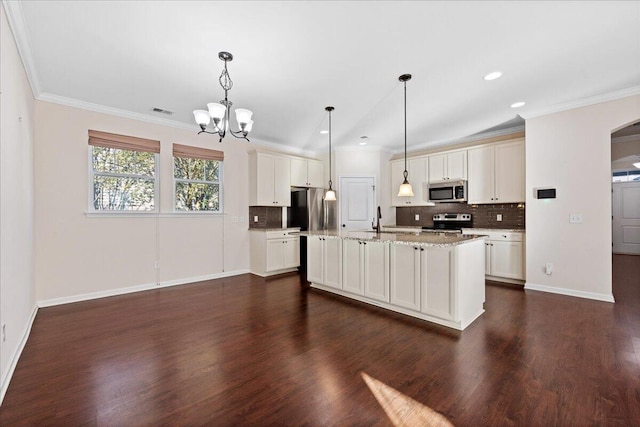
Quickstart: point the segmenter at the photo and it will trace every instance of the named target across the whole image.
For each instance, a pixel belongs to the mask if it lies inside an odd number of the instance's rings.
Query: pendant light
[[[332,187],[332,180],[331,157],[332,156],[331,149],[331,112],[335,109],[331,105],[324,108],[329,114],[329,172],[329,187],[325,194],[324,201],[336,201],[336,194]]]
[[[414,195],[411,184],[408,182],[407,159],[407,135],[406,102],[406,82],[413,77],[409,74],[404,74],[399,77],[400,81],[404,83],[404,160],[405,166],[403,174],[404,178],[403,182],[399,188],[398,197],[413,197]]]

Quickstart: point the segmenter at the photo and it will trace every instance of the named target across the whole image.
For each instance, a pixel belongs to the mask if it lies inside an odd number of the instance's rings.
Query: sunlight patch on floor
[[[433,427],[453,427],[453,424],[447,420],[447,418],[430,408],[412,399],[378,380],[371,377],[365,373],[361,372],[362,377],[372,393],[395,427],[403,426],[410,427],[414,426]]]

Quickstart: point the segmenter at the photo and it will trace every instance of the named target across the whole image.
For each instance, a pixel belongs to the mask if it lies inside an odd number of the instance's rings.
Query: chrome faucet
[[[375,233],[379,234],[381,230],[380,229],[381,209],[379,205],[377,208],[377,216],[376,223],[372,222],[372,228],[377,232]]]

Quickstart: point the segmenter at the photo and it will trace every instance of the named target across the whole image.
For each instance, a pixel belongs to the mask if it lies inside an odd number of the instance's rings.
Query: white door
[[[613,253],[634,254],[640,254],[640,182],[623,182],[619,183],[613,183],[612,208],[613,213],[612,224],[613,248]]]
[[[376,202],[375,185],[375,181],[374,177],[345,177],[340,179],[340,199],[339,197],[341,225],[342,230],[370,230],[372,227],[372,222],[375,222],[376,213],[375,208]]]

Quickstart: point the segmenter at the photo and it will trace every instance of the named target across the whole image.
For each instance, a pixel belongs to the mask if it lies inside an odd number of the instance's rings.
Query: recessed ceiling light
[[[363,146],[367,144],[366,142],[360,142],[359,145]],[[640,164],[639,162],[638,164]]]
[[[320,134],[327,134],[330,132],[327,130],[322,130],[321,129]]]
[[[502,72],[497,71],[487,74],[483,79],[488,81],[497,79],[502,76]]]
[[[525,102],[519,101],[521,102],[518,102],[511,104],[511,108],[517,108],[521,107],[525,105]]]

